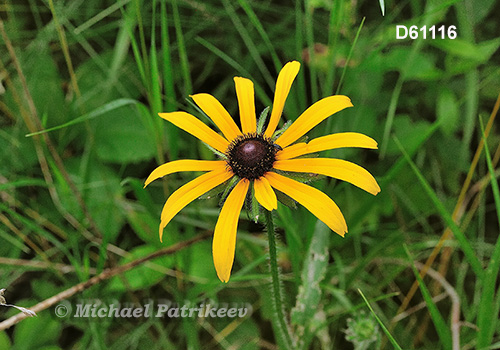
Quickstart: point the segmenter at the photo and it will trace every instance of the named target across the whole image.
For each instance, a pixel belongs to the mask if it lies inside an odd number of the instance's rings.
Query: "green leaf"
[[[11,343],[9,338],[6,332],[0,332],[0,349],[10,349],[11,347]]]
[[[11,127],[7,126],[1,126],[2,129],[0,133],[0,164],[2,164],[2,169],[8,170],[11,172],[25,171],[38,164],[38,160],[33,141],[23,136],[26,131],[26,129],[15,126]],[[4,176],[8,174],[7,172]]]
[[[117,109],[110,110],[101,118],[97,119],[92,122],[93,129],[95,130],[95,140],[96,152],[100,159],[110,162],[125,163],[136,162],[152,158],[155,153],[155,147],[153,139],[149,134],[146,127],[141,120],[140,115],[136,109],[129,106],[125,106]]]
[[[202,241],[190,247],[189,252],[190,257],[189,268],[189,275],[195,277],[206,280],[206,279],[211,277],[216,278],[215,268],[212,262],[213,261],[212,252],[212,243],[209,241]],[[213,279],[208,281],[213,282]]]
[[[474,44],[465,40],[458,38],[454,39],[450,39],[430,40],[429,43],[451,55],[454,55],[466,59],[468,59],[483,63],[488,61],[490,58],[500,46],[500,38],[482,42],[478,44]]]
[[[435,66],[435,57],[428,53],[418,52],[414,54],[413,64],[407,67],[406,66],[405,75],[406,79],[411,80],[411,79],[420,80],[427,78],[431,78],[440,71]],[[405,67],[401,65],[401,62],[405,62],[411,55],[412,48],[408,47],[394,47],[384,58],[383,63],[388,70],[404,71]]]
[[[442,132],[449,137],[457,131],[460,126],[458,122],[459,117],[459,113],[458,104],[454,94],[451,90],[447,89],[441,89],[437,101],[437,119],[440,125]]]
[[[126,272],[121,276],[117,276],[113,278],[107,288],[112,292],[130,290],[137,290],[146,289],[156,284],[160,281],[165,278],[165,269],[172,268],[174,261],[174,257],[170,256],[163,256],[146,263],[138,266],[133,269]],[[156,247],[148,245],[142,245],[133,249],[127,257],[121,261],[121,265],[125,264],[148,255],[156,251]],[[126,284],[123,283],[125,279]]]
[[[62,324],[60,320],[50,314],[54,309],[43,312],[39,312],[37,317],[28,318],[17,324],[14,330],[14,341],[16,350],[24,350],[39,349],[45,346],[53,345],[57,344],[61,333]]]
[[[28,80],[28,87],[38,113],[40,117],[45,113],[48,117],[47,121],[48,125],[57,125],[68,120],[68,112],[66,106],[64,94],[62,89],[63,83],[59,75],[58,68],[52,57],[50,56],[48,46],[44,48],[38,46],[28,49],[29,53],[22,57],[28,57],[27,62],[23,65],[24,73]]]
[[[414,153],[421,145],[422,139],[422,135],[427,134],[432,125],[425,121],[412,121],[408,115],[397,115],[394,120],[393,127],[394,133],[401,142],[406,150],[410,153]],[[387,148],[387,155],[396,155],[400,154],[396,144],[392,141],[390,141]]]
[[[90,214],[97,226],[106,237],[108,241],[113,242],[124,223],[124,216],[122,208],[123,193],[123,189],[120,183],[121,180],[114,170],[99,162],[93,162],[85,174],[81,169],[81,163],[75,160],[66,161],[66,168],[76,185],[83,189],[81,192]],[[83,218],[81,210],[63,177],[59,174],[54,165],[53,171],[56,176],[58,192],[62,203],[66,209],[78,218]]]

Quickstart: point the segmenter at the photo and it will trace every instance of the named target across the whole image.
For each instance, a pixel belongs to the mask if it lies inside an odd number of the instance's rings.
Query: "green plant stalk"
[[[276,337],[279,343],[286,349],[295,349],[295,342],[290,333],[290,329],[287,324],[284,311],[279,268],[277,262],[277,253],[275,237],[274,223],[271,211],[265,210],[265,214],[268,237],[269,245],[269,258],[270,272],[272,279],[272,284],[271,297],[274,310],[274,318],[273,322],[276,333]]]
[[[497,318],[496,307],[491,308],[494,303],[496,284],[498,273],[500,269],[500,237],[496,242],[495,247],[482,279],[482,294],[479,306],[477,325],[479,329],[477,340],[477,348],[486,348],[491,344],[495,332],[496,324],[498,323]],[[490,153],[488,148],[486,136],[483,123],[481,118],[479,118],[483,141],[487,164],[491,180],[491,186],[493,194],[498,221],[500,224],[500,191]]]

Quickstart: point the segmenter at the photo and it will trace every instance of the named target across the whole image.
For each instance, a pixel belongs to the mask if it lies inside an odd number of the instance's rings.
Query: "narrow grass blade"
[[[161,0],[161,35],[163,70],[163,81],[165,97],[165,110],[168,112],[176,111],[175,92],[172,62],[171,58],[171,54],[170,41],[168,30],[168,14],[166,8],[166,0]]]
[[[339,94],[345,75],[347,69],[349,65],[350,60],[358,39],[364,23],[366,17],[363,17],[363,18],[357,31],[355,38],[351,47],[342,72],[341,77],[335,94]]]
[[[197,37],[195,40],[204,46],[213,53],[219,57],[225,62],[238,72],[244,77],[255,81],[255,79],[252,79],[252,75],[242,66],[236,61],[224,52],[212,44],[201,37]],[[272,104],[272,100],[268,97],[267,93],[263,90],[259,84],[255,84],[255,93],[257,97],[264,105],[269,106]]]
[[[482,279],[482,293],[479,306],[477,324],[479,330],[477,340],[477,349],[485,348],[491,344],[495,331],[498,320],[496,308],[492,307],[494,303],[496,284],[500,267],[500,236],[496,242],[494,250]],[[482,119],[479,117],[487,164],[491,181],[491,186],[495,203],[498,223],[500,223],[500,192],[491,157],[488,147]]]
[[[390,333],[378,316],[376,314],[366,298],[363,293],[359,288],[358,291],[362,297],[365,303],[368,307],[382,329],[391,343],[395,349],[402,350],[402,349],[394,338]]]
[[[269,87],[274,87],[275,83],[266,65],[261,56],[260,51],[255,44],[252,39],[252,37],[236,12],[232,4],[232,1],[226,0],[222,0],[223,5],[236,30],[237,30],[249,52],[252,58],[256,64]]]
[[[314,9],[310,1],[305,1],[304,23],[305,37],[307,45],[307,49],[309,57],[311,63],[315,61],[315,51],[314,26],[314,21],[313,19]],[[310,78],[309,86],[311,97],[313,101],[317,101],[319,98],[318,88],[317,85],[318,75],[316,71],[316,64],[309,64],[309,80]]]
[[[178,7],[177,0],[172,1],[174,24],[179,54],[180,63],[182,75],[184,82],[184,95],[187,96],[193,93],[192,82],[189,66],[189,60],[188,60],[183,31],[182,32],[181,20]]]
[[[159,74],[159,70],[156,47],[156,20],[155,22],[156,14],[156,0],[153,0],[152,28],[151,29],[150,56],[150,70],[151,83],[150,100],[152,105],[151,107],[154,115],[155,114],[162,111],[161,92],[161,87]]]
[[[440,339],[442,345],[444,349],[452,349],[452,340],[451,333],[449,327],[444,320],[439,311],[436,305],[433,300],[432,296],[429,291],[421,277],[419,272],[413,263],[413,259],[406,245],[404,245],[405,251],[408,257],[412,267],[412,269],[416,278],[423,297],[425,301],[436,330]]]
[[[134,29],[137,24],[136,19],[133,15],[135,8],[134,3],[130,3],[126,10],[121,10],[123,19],[124,17],[123,27],[127,32],[132,46],[132,50],[136,63],[139,73],[144,84],[146,84],[146,74],[144,64],[137,41],[134,35]]]
[[[73,125],[95,118],[115,109],[128,105],[132,104],[134,105],[138,103],[136,100],[125,98],[121,99],[115,100],[95,109],[92,111],[74,119],[69,122],[47,129],[24,135],[27,137],[38,135],[57,130]]]
[[[238,0],[239,4],[243,8],[253,26],[257,29],[270,54],[274,64],[276,70],[279,71],[282,64],[269,38],[258,17],[253,10],[248,0]]]
[[[341,34],[341,24],[344,2],[340,1],[334,1],[332,5],[330,13],[329,25],[328,40],[328,47],[331,49],[337,47],[338,39]],[[323,86],[324,93],[329,92],[333,89],[333,85],[335,80],[336,72],[336,65],[332,64],[329,68],[327,73],[327,77]]]
[[[161,3],[160,15],[161,19],[161,42],[162,50],[163,72],[163,81],[165,100],[163,106],[166,112],[171,112],[176,110],[174,79],[171,55],[170,42],[168,30],[168,19],[166,7],[166,0],[162,0]],[[179,133],[177,128],[169,123],[164,124],[166,129],[170,157],[171,156],[173,160],[178,158],[179,148]]]
[[[405,150],[398,139],[395,136],[394,140],[417,177],[422,187],[429,197],[437,210],[450,229],[451,229],[472,269],[478,278],[482,277],[484,272],[481,264],[464,234],[457,225],[437,196],[433,189],[425,179],[418,168],[414,163]]]

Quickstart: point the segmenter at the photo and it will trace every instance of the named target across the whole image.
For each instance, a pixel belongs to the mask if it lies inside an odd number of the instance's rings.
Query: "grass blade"
[[[47,129],[42,130],[32,133],[27,134],[24,136],[29,137],[34,136],[57,130],[73,125],[95,118],[115,109],[128,105],[132,104],[134,105],[138,103],[138,101],[131,99],[125,98],[121,98],[123,99],[118,99],[101,106],[92,111],[74,119],[69,122]]]
[[[464,234],[457,225],[437,196],[433,189],[425,179],[418,168],[414,163],[405,150],[398,139],[395,136],[394,140],[414,172],[424,190],[430,198],[435,207],[450,229],[451,229],[472,269],[478,278],[481,278],[483,274],[483,269],[481,264]]]
[[[177,0],[173,0],[172,3],[174,24],[179,54],[180,63],[182,75],[184,82],[184,95],[187,96],[193,92],[192,82],[187,53],[185,44],[184,35],[182,29],[181,20],[178,7]]]
[[[434,302],[430,293],[413,262],[414,261],[406,245],[404,245],[405,251],[408,257],[411,264],[412,269],[416,278],[423,297],[425,301],[436,330],[438,334],[444,349],[452,349],[452,339],[450,330],[448,326],[441,315],[435,303]]]
[[[347,69],[349,65],[350,60],[358,39],[364,23],[364,22],[366,18],[364,16],[359,26],[355,37],[353,43],[351,47],[344,66],[338,86],[335,94],[339,94],[345,75]]]
[[[477,323],[479,330],[477,341],[477,349],[486,348],[491,344],[495,331],[498,318],[495,308],[491,308],[494,303],[496,283],[500,267],[500,236],[496,242],[494,250],[489,263],[482,279],[482,293],[479,306]],[[482,120],[483,119],[479,118],[484,146],[487,164],[490,176],[492,189],[498,221],[500,224],[500,193],[498,183],[495,174],[495,170],[493,166],[491,156],[487,145],[487,141]]]
[[[394,338],[390,333],[378,316],[376,314],[366,298],[361,290],[358,287],[358,291],[362,297],[365,303],[368,307],[382,329],[395,349],[402,350],[402,349]]]

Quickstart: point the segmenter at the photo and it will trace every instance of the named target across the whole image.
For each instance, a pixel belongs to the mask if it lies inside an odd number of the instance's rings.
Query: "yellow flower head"
[[[278,75],[272,111],[267,128],[264,132],[257,132],[253,82],[240,76],[234,78],[242,128],[241,131],[227,111],[216,98],[208,94],[197,94],[190,96],[222,132],[223,136],[217,133],[192,115],[185,112],[159,113],[159,116],[196,137],[224,155],[224,159],[216,161],[180,160],[169,162],[160,166],[153,171],[145,182],[145,186],[156,179],[169,174],[181,171],[208,171],[182,186],[169,197],[162,210],[159,231],[161,241],[164,228],[177,213],[188,204],[205,193],[235,176],[238,181],[225,200],[216,225],[213,240],[213,258],[218,277],[225,283],[229,280],[234,258],[238,218],[249,189],[252,183],[256,200],[268,211],[276,209],[278,204],[275,190],[282,192],[301,204],[342,237],[347,231],[347,225],[339,208],[326,194],[312,187],[282,175],[285,172],[311,173],[323,175],[346,181],[374,195],[381,190],[371,174],[363,168],[345,160],[324,158],[296,158],[304,155],[327,150],[346,147],[377,148],[377,143],[369,137],[358,133],[338,133],[316,138],[307,143],[294,143],[322,121],[331,115],[353,105],[348,97],[339,95],[327,97],[315,103],[307,109],[278,137],[274,136],[290,87],[300,68],[300,62],[293,61],[286,64]]]

